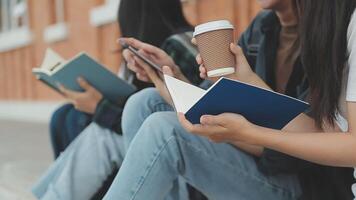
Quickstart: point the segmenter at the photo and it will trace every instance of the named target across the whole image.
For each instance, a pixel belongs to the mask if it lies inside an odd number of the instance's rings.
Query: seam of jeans
[[[155,103],[154,101],[152,108],[154,109],[151,109],[151,113],[155,112],[164,111],[172,111],[170,110],[165,109],[169,107],[169,104],[165,102],[163,102],[159,100],[155,100]]]
[[[153,153],[154,157],[151,162],[146,169],[146,171],[144,175],[140,177],[139,184],[133,193],[132,198],[131,196],[130,200],[134,200],[136,197],[138,192],[141,188],[152,169],[154,165],[160,156],[161,153],[165,150],[169,143],[175,139],[175,136],[173,135],[169,137],[159,149],[156,153]]]
[[[215,160],[221,164],[225,166],[233,169],[233,170],[242,175],[250,178],[254,178],[257,182],[260,182],[260,184],[265,185],[273,189],[278,191],[283,194],[287,195],[293,198],[297,198],[295,194],[287,189],[263,180],[259,178],[258,177],[248,173],[245,173],[244,170],[234,170],[237,168],[236,167],[217,158],[213,156],[208,156],[211,155],[207,153],[207,152],[200,148],[197,148],[196,145],[193,145],[182,138],[178,135],[177,134],[177,139],[181,141],[186,145],[192,148],[193,149],[197,152],[211,160]]]

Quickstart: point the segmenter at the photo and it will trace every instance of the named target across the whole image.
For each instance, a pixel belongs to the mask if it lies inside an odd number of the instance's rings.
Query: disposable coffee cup
[[[221,20],[217,21],[214,21],[202,24],[195,27],[195,30],[193,35],[197,42],[197,45],[203,61],[206,68],[208,77],[217,77],[226,75],[231,74],[235,72],[235,58],[230,49],[230,44],[234,42],[234,35],[233,37],[234,27],[230,22],[226,20]]]

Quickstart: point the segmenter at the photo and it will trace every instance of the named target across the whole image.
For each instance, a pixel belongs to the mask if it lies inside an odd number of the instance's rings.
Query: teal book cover
[[[77,82],[77,77],[83,77],[86,81],[103,94],[104,97],[113,102],[124,102],[130,95],[136,91],[134,86],[121,79],[115,74],[111,72],[102,65],[85,53],[80,53],[72,59],[68,61],[66,61],[57,54],[51,50],[47,50],[47,51],[42,67],[33,69],[33,72],[37,78],[52,88],[58,91],[58,84],[62,84],[66,88],[76,91],[84,91]]]

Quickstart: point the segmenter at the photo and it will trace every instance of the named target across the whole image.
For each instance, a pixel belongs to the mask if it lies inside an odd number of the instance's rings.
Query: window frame
[[[54,24],[51,24],[47,26],[44,30],[43,34],[43,38],[46,43],[54,43],[66,40],[69,36],[69,29],[67,24],[65,21],[65,0],[48,0],[50,1],[54,1],[53,4],[49,4],[54,7],[55,14],[54,19]]]
[[[21,2],[17,2],[13,0],[0,0],[1,7],[2,11],[1,12],[2,16],[1,16],[0,20],[2,20],[0,32],[0,52],[4,52],[23,47],[28,45],[32,43],[33,37],[32,39],[32,34],[29,28],[30,27],[29,22],[29,17],[28,0],[22,0]],[[23,24],[20,24],[20,19]]]
[[[90,19],[90,24],[93,26],[98,27],[116,22],[117,18],[117,12],[120,2],[120,0],[105,0],[105,2],[104,4],[93,8],[89,11]]]

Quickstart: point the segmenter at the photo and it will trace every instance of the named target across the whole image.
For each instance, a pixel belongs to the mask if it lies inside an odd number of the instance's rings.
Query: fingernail
[[[202,123],[206,121],[206,117],[205,116],[201,116],[200,121]]]

